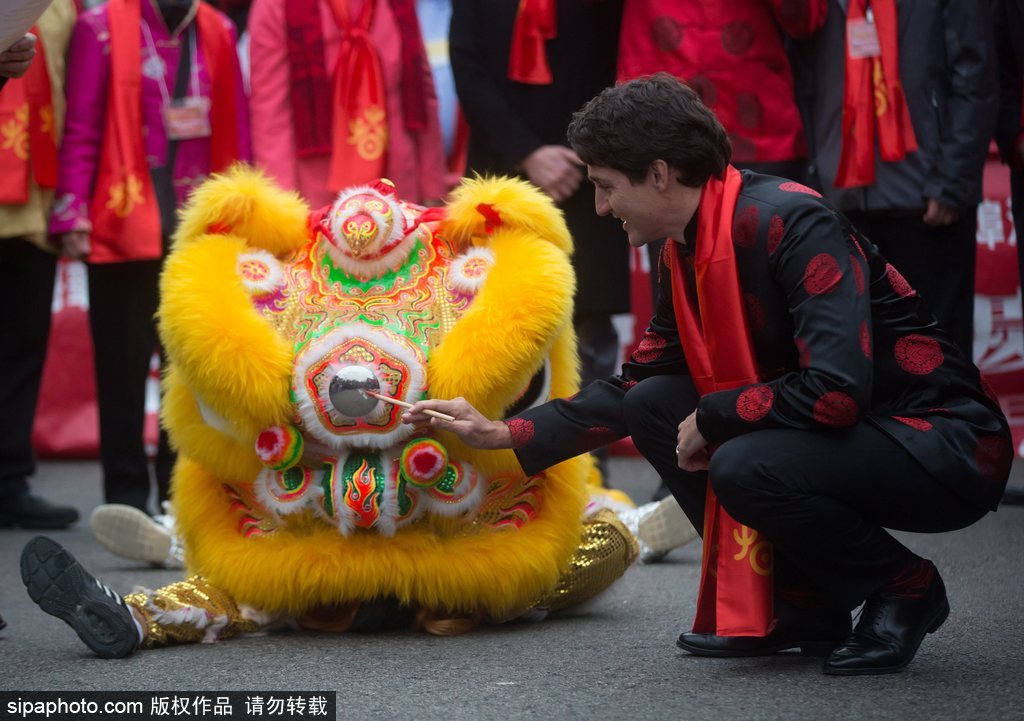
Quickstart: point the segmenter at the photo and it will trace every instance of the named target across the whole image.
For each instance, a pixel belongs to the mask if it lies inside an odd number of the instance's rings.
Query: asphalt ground
[[[26,595],[18,571],[19,552],[35,531],[0,530],[0,612],[9,625],[0,634],[0,691],[162,691],[337,692],[337,719],[439,719],[445,721],[504,719],[744,720],[921,719],[1024,720],[1024,631],[1024,507],[1004,507],[963,532],[932,536],[899,534],[915,551],[934,560],[945,578],[953,611],[945,625],[924,642],[914,663],[903,673],[878,677],[833,678],[820,674],[820,660],[788,653],[766,658],[708,660],[689,656],[674,647],[674,638],[692,622],[699,573],[700,541],[673,551],[662,564],[633,566],[615,586],[586,606],[541,622],[521,622],[483,628],[465,636],[444,639],[407,631],[340,635],[286,633],[140,652],[119,661],[93,657],[69,627],[39,610]],[[76,506],[84,519],[68,530],[49,534],[72,551],[88,569],[122,594],[139,585],[152,588],[180,579],[180,572],[143,567],[108,554],[91,537],[85,519],[101,499],[100,471],[96,462],[44,462],[32,486],[39,495]],[[612,459],[612,483],[645,501],[657,485],[652,472],[640,459]],[[1024,466],[1017,465],[1012,483],[1024,486]]]

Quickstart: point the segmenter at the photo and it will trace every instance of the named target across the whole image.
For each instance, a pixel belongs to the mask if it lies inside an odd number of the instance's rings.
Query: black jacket
[[[557,36],[545,44],[554,82],[546,86],[522,84],[508,79],[508,59],[518,0],[454,0],[449,43],[457,95],[471,131],[468,158],[469,171],[484,174],[518,175],[521,161],[542,145],[567,144],[566,132],[573,113],[604,88],[614,83],[622,0],[558,0],[557,5]],[[595,214],[593,186],[585,179],[578,192],[561,205],[577,249],[573,259],[577,272],[576,312],[618,313],[629,310],[628,243],[618,221]]]
[[[835,189],[833,184],[840,157],[845,64],[846,0],[830,0],[826,24],[811,40],[794,42],[794,68],[799,102],[803,108],[816,182],[839,210],[921,212],[931,197],[962,212],[972,212],[981,199],[982,171],[995,120],[996,101],[995,70],[989,0],[898,0],[900,76],[919,149],[899,162],[883,163],[876,157],[876,184],[867,188]]]
[[[861,421],[873,424],[900,445],[938,481],[976,506],[994,510],[1002,496],[1014,453],[1007,422],[993,396],[985,394],[978,369],[961,355],[951,338],[941,330],[908,283],[848,221],[814,191],[780,178],[741,171],[744,181],[734,217],[733,240],[755,356],[765,382],[704,395],[697,406],[697,426],[709,444],[722,444],[738,436],[770,428],[836,432]],[[673,307],[669,263],[689,263],[687,253],[670,258],[663,254],[660,266],[661,302],[642,343],[618,377],[590,384],[572,399],[556,400],[521,413],[516,428],[532,427],[533,435],[519,433],[516,453],[525,471],[532,473],[627,434],[621,401],[634,382],[659,374],[688,374]],[[668,243],[666,254],[680,247]]]

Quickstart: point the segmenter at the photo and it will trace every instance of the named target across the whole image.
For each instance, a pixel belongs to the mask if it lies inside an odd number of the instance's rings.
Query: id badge
[[[167,135],[169,140],[183,140],[207,137],[211,136],[211,127],[209,117],[210,102],[207,98],[199,97],[187,97],[172,100],[163,107],[164,122]]]
[[[852,59],[874,58],[881,55],[880,45],[876,27],[873,21],[865,18],[847,21],[847,45],[849,54]]]

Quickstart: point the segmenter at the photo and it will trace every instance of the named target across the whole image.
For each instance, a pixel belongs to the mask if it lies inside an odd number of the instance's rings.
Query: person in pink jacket
[[[105,501],[149,512],[150,478],[143,436],[146,382],[157,339],[154,317],[158,302],[158,280],[164,254],[176,223],[176,208],[207,176],[251,155],[247,105],[235,48],[235,29],[228,18],[199,0],[111,0],[80,15],[72,35],[67,64],[67,118],[58,160],[59,174],[49,232],[59,238],[65,254],[87,261],[91,331],[94,345]],[[173,457],[162,432],[156,462],[158,501],[167,499]]]
[[[329,204],[340,189],[384,177],[394,180],[415,203],[434,203],[446,193],[445,161],[435,93],[412,0],[254,0],[249,19],[251,70],[251,109],[255,162],[282,186],[299,192],[314,208]]]

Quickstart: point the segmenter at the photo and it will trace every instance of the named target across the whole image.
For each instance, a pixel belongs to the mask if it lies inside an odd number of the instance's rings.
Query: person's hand
[[[19,78],[25,75],[36,53],[35,45],[37,41],[36,36],[27,32],[23,37],[8,49],[0,54],[0,76],[11,78]]]
[[[929,198],[926,211],[922,219],[925,224],[932,226],[945,226],[953,223],[958,219],[959,213],[953,208],[948,206],[933,198]]]
[[[60,252],[65,256],[73,260],[80,260],[88,256],[91,251],[91,245],[90,236],[87,231],[77,230],[61,234],[58,236],[60,247]]]
[[[696,417],[696,411],[681,422],[678,427],[677,444],[677,456],[679,468],[692,472],[708,469],[709,457],[707,451],[707,442],[697,428]]]
[[[439,400],[435,399],[419,401],[404,413],[402,417],[403,422],[418,426],[429,426],[451,432],[468,446],[480,449],[503,449],[512,447],[512,436],[506,424],[501,421],[490,421],[464,399],[460,397],[452,400]],[[428,409],[453,416],[457,420],[450,422],[427,415],[424,411]]]
[[[522,163],[523,169],[530,181],[557,202],[561,202],[572,196],[579,187],[583,179],[581,167],[583,163],[574,151],[567,147],[559,145],[547,145],[539,148],[529,155]]]

